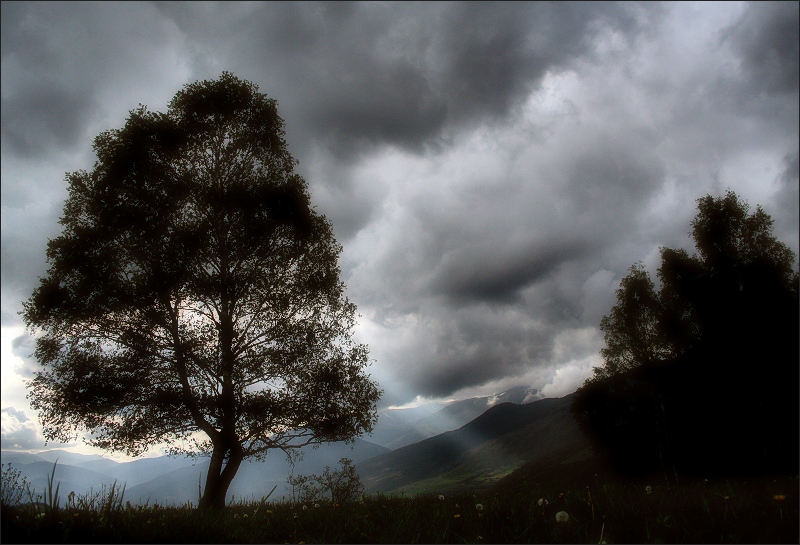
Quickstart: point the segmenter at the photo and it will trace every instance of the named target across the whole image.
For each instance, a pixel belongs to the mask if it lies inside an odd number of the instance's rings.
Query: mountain
[[[431,437],[415,429],[415,423],[421,419],[429,416],[447,405],[447,403],[429,403],[418,407],[386,409],[378,413],[378,420],[371,434],[363,436],[367,440],[390,449],[401,447]]]
[[[423,493],[486,488],[528,462],[554,456],[563,460],[578,461],[590,459],[592,450],[588,440],[580,430],[569,410],[572,399],[570,395],[562,398],[544,399],[523,405],[508,403],[496,404],[472,421],[456,430],[444,433],[363,462],[358,468],[367,491]]]
[[[37,494],[43,494],[47,487],[47,479],[53,471],[53,461],[58,460],[55,473],[55,484],[60,483],[59,493],[63,504],[70,491],[82,496],[91,491],[98,492],[116,481],[119,486],[125,485],[124,499],[134,504],[152,503],[181,505],[187,502],[197,502],[199,485],[205,483],[209,462],[207,458],[190,459],[165,456],[139,459],[128,462],[118,462],[95,455],[87,455],[58,451],[50,451],[34,454],[4,450],[0,456],[4,464],[9,463],[28,479]],[[287,478],[294,471],[283,453],[279,451],[269,454],[264,461],[243,462],[229,490],[229,498],[260,499],[276,487],[271,499],[277,499],[292,492],[286,489]],[[386,448],[357,438],[352,447],[341,442],[321,445],[318,449],[307,447],[302,449],[303,457],[295,463],[294,474],[321,474],[326,465],[336,470],[340,458],[347,457],[357,464],[366,459],[388,452]]]
[[[92,491],[99,492],[103,486],[109,486],[115,481],[115,477],[105,473],[61,463],[60,459],[55,470],[54,482],[59,488],[60,504],[64,504],[69,493],[74,491],[76,495],[83,495]],[[35,495],[43,495],[47,489],[48,478],[52,475],[54,466],[53,462],[41,460],[23,463],[18,460],[12,463],[13,468],[20,471],[21,475],[25,476],[31,487],[31,492]],[[23,496],[22,501],[27,502],[28,498]],[[3,453],[3,459],[5,464],[6,453]]]
[[[281,451],[270,452],[263,461],[245,460],[240,467],[228,491],[228,501],[249,500],[258,500],[266,496],[274,489],[270,501],[292,496],[287,483],[288,476],[292,474],[322,474],[325,465],[337,470],[339,459],[345,457],[352,459],[357,468],[364,460],[386,453],[388,449],[357,438],[353,445],[347,445],[341,442],[321,445],[317,448],[309,447],[301,449],[302,459],[297,460],[293,468]],[[142,471],[132,487],[128,480],[125,498],[133,504],[155,503],[181,505],[192,501],[195,505],[205,483],[209,462],[208,458],[197,461],[154,476],[152,471],[145,471],[145,466],[140,466]],[[141,460],[129,463],[157,461],[161,458]],[[145,480],[144,476],[152,477]]]
[[[446,403],[427,404],[415,408],[386,410],[381,412],[374,431],[369,440],[391,449],[397,449],[429,438],[439,434],[457,429],[479,416],[494,405],[507,402],[517,404],[528,403],[542,398],[540,391],[524,386],[519,386],[497,394],[472,398]]]

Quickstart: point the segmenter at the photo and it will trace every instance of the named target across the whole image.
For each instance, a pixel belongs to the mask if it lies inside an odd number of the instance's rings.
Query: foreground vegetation
[[[561,490],[555,486],[542,487],[535,484],[514,491],[440,496],[394,497],[382,495],[368,496],[360,501],[340,503],[321,501],[313,503],[269,502],[230,503],[226,509],[201,512],[191,507],[132,506],[120,498],[118,489],[105,492],[110,498],[101,495],[67,502],[67,507],[52,509],[46,506],[2,507],[2,542],[126,543],[131,542],[210,543],[640,543],[798,543],[798,476],[778,479],[699,482],[674,486],[590,482],[583,488]]]

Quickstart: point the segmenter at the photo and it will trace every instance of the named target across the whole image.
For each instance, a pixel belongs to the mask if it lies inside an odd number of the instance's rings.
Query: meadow
[[[124,490],[112,489],[68,501],[66,507],[51,509],[46,504],[58,499],[58,489],[47,491],[38,509],[2,506],[2,539],[3,543],[340,543],[798,543],[798,475],[783,478],[728,481],[700,481],[674,486],[595,481],[563,490],[556,486],[523,485],[512,491],[466,493],[451,495],[421,495],[414,497],[382,495],[365,496],[361,501],[336,504],[330,502],[306,503],[258,501],[232,501],[225,510],[201,512],[189,505],[180,507],[159,505],[131,506],[124,499]]]

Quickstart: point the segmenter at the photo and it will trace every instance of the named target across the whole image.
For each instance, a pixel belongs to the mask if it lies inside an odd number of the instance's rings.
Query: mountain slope
[[[485,485],[529,461],[560,451],[576,454],[589,445],[569,412],[572,396],[562,398],[541,400],[523,405],[503,403],[494,406],[475,419],[455,431],[447,432],[366,461],[359,466],[359,472],[368,491],[429,490],[431,482],[451,488],[464,486],[464,480]]]

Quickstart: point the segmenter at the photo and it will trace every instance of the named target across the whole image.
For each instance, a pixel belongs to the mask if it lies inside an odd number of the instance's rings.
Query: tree
[[[152,445],[165,443],[173,454],[209,455],[211,459],[201,507],[223,507],[227,490],[244,457],[264,457],[272,448],[291,453],[303,445],[350,439],[373,429],[380,390],[363,370],[368,364],[368,347],[351,339],[357,309],[345,296],[337,261],[342,248],[334,238],[329,220],[313,210],[306,182],[293,171],[296,162],[288,152],[276,101],[258,92],[257,87],[226,72],[218,79],[187,84],[170,102],[166,113],[150,112],[143,106],[131,111],[123,129],[105,131],[93,141],[98,159],[93,170],[67,173],[68,195],[61,220],[62,234],[47,244],[48,271],[21,312],[27,327],[37,336],[35,355],[42,368],[28,386],[32,406],[40,412],[46,440],[68,441],[81,429],[93,432],[89,444],[137,456]]]
[[[617,302],[608,315],[601,319],[600,328],[605,334],[606,348],[601,350],[605,365],[595,371],[600,378],[614,375],[641,365],[648,365],[676,357],[689,351],[706,347],[717,352],[732,350],[739,353],[745,344],[763,351],[765,338],[774,339],[785,348],[786,334],[797,336],[797,329],[791,326],[797,322],[798,280],[794,252],[772,235],[773,220],[759,206],[753,214],[748,214],[750,206],[729,190],[724,197],[714,198],[708,195],[697,200],[699,212],[692,222],[692,233],[698,252],[691,256],[683,249],[661,248],[662,264],[657,273],[662,287],[658,293],[642,263],[633,264],[617,292]]]
[[[288,483],[298,491],[300,502],[313,502],[321,499],[328,493],[332,503],[342,503],[360,498],[364,492],[364,487],[355,468],[352,464],[352,459],[342,458],[339,461],[340,469],[333,472],[329,466],[325,466],[322,475],[305,475],[289,476]]]
[[[641,262],[637,262],[630,267],[628,275],[621,280],[620,287],[617,291],[617,303],[608,315],[601,319],[600,330],[604,332],[606,347],[600,350],[606,365],[593,369],[595,381],[635,367],[642,362],[661,361],[674,355],[672,343],[665,337],[661,322],[663,311],[662,305],[653,283]]]
[[[707,195],[697,200],[698,210],[690,231],[698,252],[692,256],[682,249],[662,248],[658,293],[643,266],[635,263],[617,291],[617,303],[599,325],[605,334],[604,363],[576,394],[573,411],[615,461],[617,468],[633,467],[642,474],[668,463],[686,472],[753,473],[796,470],[799,449],[796,431],[798,424],[798,275],[794,253],[772,234],[773,221],[759,205],[754,212],[730,190],[720,199]],[[631,435],[648,439],[631,442]]]

